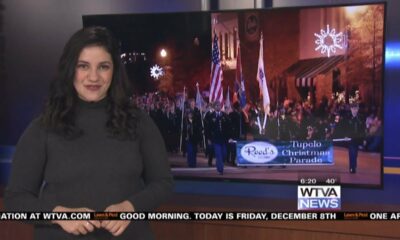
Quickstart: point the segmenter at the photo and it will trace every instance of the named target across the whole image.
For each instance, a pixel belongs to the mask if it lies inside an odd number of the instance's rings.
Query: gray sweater
[[[73,208],[86,207],[102,212],[107,206],[129,199],[137,211],[149,211],[155,208],[169,196],[172,191],[173,182],[162,137],[153,121],[145,113],[138,111],[139,118],[137,128],[137,140],[124,141],[109,137],[105,127],[108,116],[106,110],[107,104],[106,99],[96,103],[91,103],[82,101],[78,102],[76,123],[83,131],[83,135],[73,140],[67,140],[60,136],[46,131],[40,124],[38,119],[33,121],[19,140],[13,160],[10,181],[5,193],[5,206],[7,211],[51,211],[57,205]],[[50,224],[37,224],[35,228],[35,239],[114,239],[106,230],[97,230],[84,236],[76,237],[63,231],[58,225]],[[130,223],[126,231],[119,237],[115,239],[151,239],[152,235],[146,222],[136,221]]]

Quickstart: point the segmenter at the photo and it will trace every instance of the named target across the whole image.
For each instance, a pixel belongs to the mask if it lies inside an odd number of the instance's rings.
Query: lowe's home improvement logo
[[[341,206],[341,190],[340,186],[335,185],[323,186],[316,186],[298,186],[298,210],[340,210]]]
[[[267,142],[252,142],[243,146],[240,153],[243,158],[247,161],[251,163],[264,163],[269,162],[275,159],[278,155],[278,149],[273,145]]]

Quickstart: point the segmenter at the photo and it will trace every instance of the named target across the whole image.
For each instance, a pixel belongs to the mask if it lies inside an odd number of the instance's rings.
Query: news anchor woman
[[[64,49],[58,65],[57,75],[50,87],[49,99],[40,117],[32,121],[18,142],[13,160],[10,181],[5,193],[5,206],[7,211],[43,211],[47,212],[72,211],[152,211],[172,193],[173,182],[162,137],[153,121],[143,112],[131,105],[129,98],[129,87],[124,68],[120,61],[119,44],[109,31],[102,27],[90,27],[78,31],[68,41]],[[140,221],[54,221],[50,223],[35,223],[35,239],[154,239],[147,222]]]

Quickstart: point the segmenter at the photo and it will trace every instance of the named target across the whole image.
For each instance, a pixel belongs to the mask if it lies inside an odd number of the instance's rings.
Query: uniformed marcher
[[[176,108],[174,103],[173,103],[169,106],[169,110],[170,111],[166,112],[167,126],[167,138],[166,142],[167,150],[174,153],[178,152],[179,146],[179,137],[181,116],[180,112],[179,108],[178,108]],[[179,112],[178,113],[177,109],[179,110]]]
[[[229,138],[227,148],[227,161],[233,165],[235,164],[236,154],[236,142],[240,140],[244,140],[246,134],[245,117],[240,108],[240,106],[239,102],[235,102],[233,105],[233,111],[229,113],[229,129],[228,134],[229,132]]]
[[[211,120],[214,112],[213,103],[212,105],[210,102],[208,111],[204,114],[204,130],[206,145],[206,155],[208,159],[208,166],[212,167],[212,161],[214,157],[214,151],[211,140],[210,126]]]
[[[201,139],[201,133],[202,131],[201,124],[195,117],[194,119],[194,115],[192,111],[188,111],[184,119],[183,130],[183,137],[185,141],[186,145],[187,155],[187,162],[189,167],[196,167],[197,165],[197,161],[196,157],[197,153],[197,146]]]
[[[228,138],[227,128],[228,122],[228,117],[225,113],[221,111],[221,104],[217,100],[214,104],[215,112],[211,116],[211,120],[207,131],[209,132],[211,141],[214,149],[216,160],[216,165],[218,173],[222,175],[224,170],[224,160],[226,157],[226,146]]]
[[[359,115],[359,108],[358,103],[351,103],[350,105],[350,109],[351,113],[347,120],[347,129],[346,133],[351,139],[348,145],[349,159],[349,169],[350,173],[356,173],[357,165],[358,149],[360,145],[361,145],[364,138],[365,129],[364,122]]]

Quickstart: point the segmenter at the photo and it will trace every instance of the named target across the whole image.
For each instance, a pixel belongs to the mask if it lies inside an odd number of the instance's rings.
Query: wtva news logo
[[[321,185],[315,185],[311,186],[298,186],[298,210],[341,210],[341,190],[340,186],[334,185],[329,185],[325,186]]]

